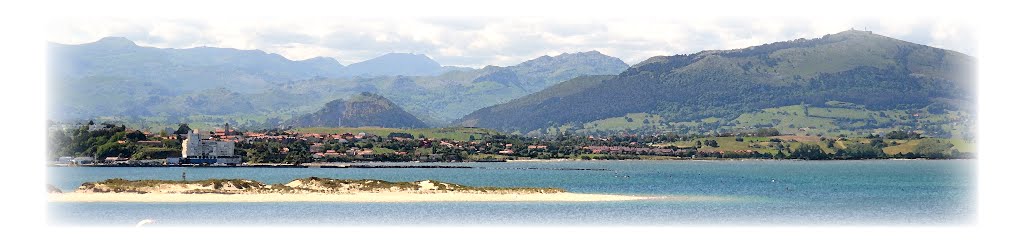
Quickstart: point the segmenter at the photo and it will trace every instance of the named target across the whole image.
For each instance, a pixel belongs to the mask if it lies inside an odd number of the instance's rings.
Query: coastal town
[[[540,138],[506,134],[479,128],[439,128],[413,135],[414,130],[366,128],[368,132],[354,132],[360,129],[303,129],[244,131],[235,130],[229,124],[207,131],[189,128],[187,124],[181,124],[177,130],[163,130],[157,133],[108,123],[96,124],[91,123],[77,125],[55,125],[50,128],[51,165],[61,166],[327,166],[360,162],[499,162],[527,160],[651,159],[656,160],[712,159],[852,159],[903,158],[955,158],[968,157],[972,154],[940,139],[931,139],[912,132],[892,132],[882,135],[871,134],[863,138],[799,136],[781,134],[773,130],[759,130],[748,133],[705,135],[678,135],[670,133],[650,135],[621,134],[602,137],[575,135],[561,135]],[[913,142],[915,147],[907,152],[887,152]]]

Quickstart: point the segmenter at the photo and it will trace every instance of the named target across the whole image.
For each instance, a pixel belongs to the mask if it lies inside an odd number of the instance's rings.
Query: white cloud
[[[124,36],[140,44],[165,48],[185,48],[201,46],[264,50],[297,60],[321,56],[333,57],[343,64],[349,64],[392,52],[408,52],[426,54],[444,65],[474,66],[497,65],[502,66],[511,65],[543,55],[596,50],[634,64],[656,55],[687,54],[710,49],[733,49],[799,38],[814,38],[852,28],[873,30],[877,33],[909,41],[974,54],[974,33],[963,21],[944,19],[902,18],[883,19],[766,17],[752,18],[691,17],[687,18],[487,18],[455,17],[353,18],[299,17],[251,18],[173,19],[137,18],[71,18],[52,21],[48,40],[60,43],[78,44],[94,41],[107,36]]]

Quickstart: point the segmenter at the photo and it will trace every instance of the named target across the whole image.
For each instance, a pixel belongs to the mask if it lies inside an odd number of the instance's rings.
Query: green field
[[[976,153],[975,144],[961,139],[926,138],[925,139],[911,140],[907,141],[901,140],[886,140],[887,144],[889,142],[896,141],[898,145],[883,148],[883,151],[888,154],[905,153],[913,152],[918,146],[922,142],[930,140],[936,140],[942,143],[952,144],[954,149],[958,150],[960,152],[965,152]]]
[[[621,117],[610,118],[589,122],[583,125],[585,130],[615,130],[638,129],[646,127],[653,127],[658,128],[662,127],[662,119],[659,115],[655,115],[644,113],[631,113]]]
[[[396,151],[395,150],[387,148],[379,147],[374,147],[373,150],[373,154],[392,154]]]
[[[632,131],[651,131],[705,134],[724,133],[739,133],[750,132],[759,128],[775,128],[783,134],[802,136],[813,136],[838,137],[842,135],[849,137],[862,137],[871,134],[882,134],[896,130],[914,131],[930,137],[947,137],[955,139],[972,139],[972,130],[971,115],[962,111],[944,111],[940,113],[931,113],[924,109],[890,110],[871,110],[855,104],[834,101],[830,101],[823,107],[816,107],[808,105],[794,105],[770,108],[745,113],[732,120],[709,118],[685,122],[672,122],[657,114],[645,113],[631,113],[621,116],[602,119],[581,124],[569,124],[548,128],[542,132],[530,132],[534,136],[569,131],[580,133]]]
[[[747,150],[756,151],[760,153],[764,153],[775,154],[777,145],[787,146],[794,148],[802,144],[814,144],[820,146],[825,153],[834,153],[839,149],[846,148],[846,145],[856,142],[863,143],[870,143],[868,139],[864,138],[853,138],[843,141],[836,141],[833,148],[829,148],[826,141],[821,141],[819,137],[815,136],[776,136],[774,137],[743,137],[743,141],[736,141],[735,137],[725,137],[699,138],[694,140],[655,144],[657,146],[674,146],[682,148],[691,148],[695,146],[696,141],[714,140],[718,143],[718,147],[712,147],[707,145],[703,145],[697,150],[705,152],[719,151],[724,152]],[[952,144],[954,148],[960,152],[965,152],[976,153],[975,144],[961,139],[927,138],[922,139],[910,140],[902,140],[884,139],[886,145],[895,141],[898,145],[893,145],[883,148],[884,153],[892,155],[899,153],[909,153],[914,151],[920,143],[929,140],[936,140],[940,142]],[[772,138],[778,138],[784,142],[768,142]],[[784,151],[783,154],[789,154]]]
[[[923,132],[927,135],[937,135],[941,133],[948,133],[954,138],[962,138],[970,133],[969,123],[963,120],[969,120],[969,115],[962,112],[948,111],[944,113],[933,114],[923,110],[870,110],[851,104],[841,104],[832,101],[830,107],[807,107],[805,112],[803,105],[795,105],[766,109],[741,115],[730,123],[732,128],[737,130],[752,129],[756,127],[774,127],[784,134],[807,135],[822,135],[832,137],[840,135],[855,136],[865,136],[869,134],[880,134],[895,130],[909,130]]]

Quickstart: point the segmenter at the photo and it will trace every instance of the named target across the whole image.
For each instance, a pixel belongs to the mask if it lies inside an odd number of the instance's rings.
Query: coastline
[[[937,159],[919,158],[915,159],[901,158],[871,159],[845,159],[823,160],[784,159],[766,159],[744,158],[736,158],[690,159],[685,159],[607,159],[592,159],[588,160],[580,159],[531,159],[507,160],[506,163],[516,163],[520,162],[525,163],[560,162],[573,161],[615,162],[626,161],[657,161],[676,162],[693,161],[697,162],[740,161],[925,161],[948,160],[975,160],[978,158]]]
[[[948,160],[977,160],[977,158],[951,158],[941,159],[919,158],[914,159],[904,158],[869,159],[843,159],[821,160],[786,159],[729,158],[704,158],[696,159],[688,158],[668,159],[664,158],[654,159],[571,159],[560,158],[558,159],[525,159],[507,160],[499,162],[487,161],[438,162],[361,162],[332,164],[328,163],[320,163],[296,165],[288,164],[270,164],[214,166],[198,165],[65,165],[47,164],[48,167],[178,167],[201,168],[314,168],[369,169],[381,168],[390,169],[410,168],[467,169],[478,168],[459,164],[478,163],[532,163],[555,162],[576,162],[583,161],[606,162],[635,161],[651,161],[684,162],[688,161],[703,162],[754,161],[874,161],[925,161]]]
[[[623,195],[570,193],[495,194],[469,193],[430,193],[396,192],[334,194],[285,194],[279,193],[257,194],[183,194],[149,193],[145,194],[133,193],[76,193],[53,193],[48,195],[48,202],[140,202],[169,203],[192,202],[334,202],[369,203],[377,202],[390,203],[417,202],[592,202],[625,201],[652,199],[657,197],[647,197]]]

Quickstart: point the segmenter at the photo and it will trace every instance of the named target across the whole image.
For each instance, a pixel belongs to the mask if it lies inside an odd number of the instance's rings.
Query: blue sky
[[[952,19],[930,18],[822,18],[800,17],[683,17],[679,18],[655,17],[604,18],[588,17],[557,18],[543,17],[340,17],[198,18],[144,18],[67,17],[50,20],[47,41],[69,44],[92,42],[107,36],[127,37],[140,45],[167,48],[184,48],[204,46],[262,50],[298,60],[322,56],[331,57],[346,65],[393,52],[426,54],[443,65],[478,67],[489,65],[508,66],[543,55],[595,50],[621,59],[629,64],[634,64],[653,56],[683,54],[712,49],[732,49],[800,38],[813,38],[854,28],[913,42],[952,50],[972,55],[976,52],[974,32],[968,23]]]

